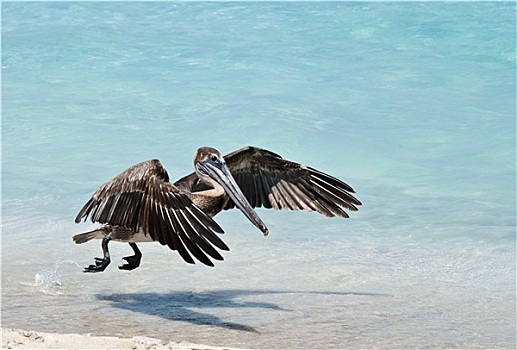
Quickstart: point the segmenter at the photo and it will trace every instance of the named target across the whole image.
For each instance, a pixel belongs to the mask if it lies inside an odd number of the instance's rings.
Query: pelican
[[[356,211],[362,203],[351,194],[356,192],[343,181],[310,167],[284,159],[276,153],[255,147],[247,146],[223,157],[215,148],[201,147],[195,153],[193,159],[195,171],[172,184],[164,167],[155,159],[136,164],[102,185],[82,208],[75,219],[76,224],[88,218],[103,225],[95,230],[73,236],[73,242],[80,244],[95,238],[101,240],[103,258],[95,258],[95,263],[84,268],[84,272],[103,272],[111,261],[108,245],[110,241],[128,242],[135,255],[123,257],[122,270],[133,270],[140,265],[142,254],[135,243],[156,241],[178,252],[185,262],[195,264],[193,256],[203,264],[213,266],[211,259],[224,260],[218,250],[229,251],[228,246],[218,237],[225,232],[212,218],[221,211],[237,207],[266,237],[269,231],[253,208],[261,207],[279,210],[300,210],[315,211],[328,217],[339,216],[345,218],[350,217],[344,210]]]

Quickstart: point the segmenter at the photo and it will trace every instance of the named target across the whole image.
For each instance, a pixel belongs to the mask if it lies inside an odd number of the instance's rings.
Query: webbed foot
[[[99,258],[95,258],[95,265],[88,265],[90,266],[84,268],[82,272],[101,272],[105,270],[106,268],[110,263],[111,262],[109,257],[103,259]]]
[[[123,257],[123,261],[124,260],[128,262],[119,266],[119,269],[123,270],[127,270],[129,271],[139,267],[141,260],[142,255],[135,243],[129,243],[130,247],[131,246],[135,253],[135,255],[131,256]]]
[[[101,245],[103,250],[104,258],[95,258],[95,265],[90,265],[82,270],[85,272],[100,272],[104,271],[111,261],[109,252],[108,248],[108,244],[111,239],[109,236],[104,238],[103,237]]]
[[[141,256],[136,255],[125,257],[124,257],[122,259],[126,261],[128,263],[124,263],[118,267],[120,268],[118,269],[125,270],[132,270],[140,266]]]

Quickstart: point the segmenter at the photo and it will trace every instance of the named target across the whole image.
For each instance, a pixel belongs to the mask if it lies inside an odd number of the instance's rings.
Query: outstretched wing
[[[234,178],[252,207],[263,207],[276,209],[316,211],[328,217],[338,215],[345,218],[349,217],[344,208],[355,212],[362,203],[351,194],[356,192],[347,184],[332,176],[307,166],[284,159],[277,154],[263,149],[249,146],[224,156],[224,159]],[[224,209],[232,209],[236,205],[230,200]]]
[[[223,250],[229,250],[225,243],[214,233],[224,233],[221,227],[192,202],[185,194],[181,193],[178,188],[169,182],[169,177],[166,171],[158,160],[151,160],[134,165],[101,186],[92,196],[80,211],[75,220],[76,224],[90,216],[92,221],[106,224],[122,226],[144,234],[178,252],[187,263],[195,263],[189,252],[205,265],[214,266],[206,254],[217,260],[223,260],[222,256],[214,249],[213,245]]]

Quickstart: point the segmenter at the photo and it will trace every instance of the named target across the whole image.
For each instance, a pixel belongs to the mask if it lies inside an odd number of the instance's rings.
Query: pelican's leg
[[[101,244],[103,251],[103,258],[95,258],[95,265],[90,265],[82,270],[85,272],[100,272],[104,271],[106,267],[110,264],[110,256],[108,248],[108,244],[111,239],[110,237],[104,237]]]
[[[142,255],[139,249],[135,243],[129,243],[129,244],[132,248],[135,254],[136,255],[124,257],[122,258],[128,262],[121,265],[119,267],[119,269],[128,270],[132,270],[138,267],[139,267]]]

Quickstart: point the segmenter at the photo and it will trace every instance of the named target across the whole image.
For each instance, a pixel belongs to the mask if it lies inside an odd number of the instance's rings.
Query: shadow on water
[[[215,290],[213,291],[196,292],[182,291],[163,293],[134,293],[100,294],[95,295],[98,300],[109,301],[113,307],[164,318],[168,320],[186,322],[197,325],[206,325],[247,332],[259,333],[256,329],[250,326],[226,321],[215,315],[200,312],[199,309],[214,308],[258,308],[289,312],[293,310],[282,308],[275,304],[267,302],[259,302],[235,300],[241,296],[277,294],[303,294],[336,295],[375,296],[386,296],[385,294],[346,292],[312,292],[280,291],[238,290]]]

